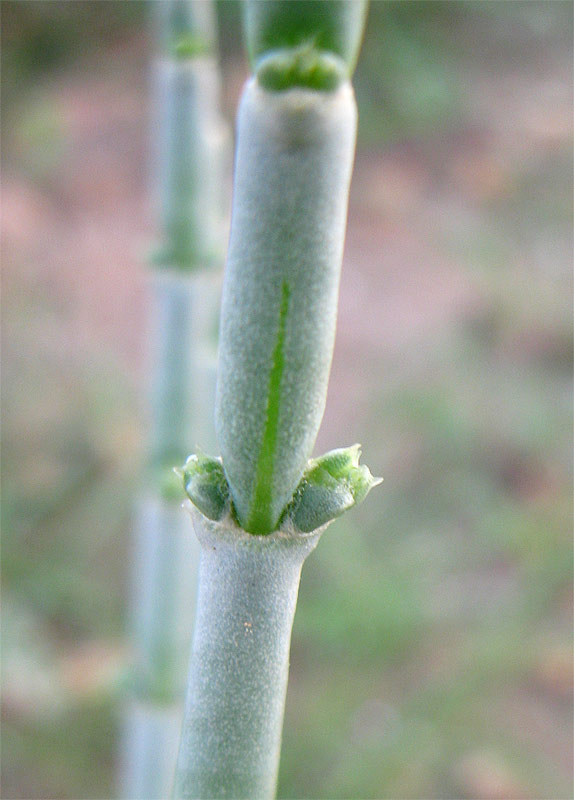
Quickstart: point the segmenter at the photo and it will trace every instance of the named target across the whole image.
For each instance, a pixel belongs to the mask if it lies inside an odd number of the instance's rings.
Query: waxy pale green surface
[[[155,264],[184,271],[198,270],[221,262],[224,238],[221,223],[222,198],[221,190],[225,144],[225,135],[218,112],[218,100],[219,88],[216,62],[211,55],[187,60],[167,59],[156,62],[154,73],[154,104],[156,111],[155,130],[156,155],[155,168],[156,200],[161,243],[153,258]]]
[[[290,639],[302,564],[318,542],[322,529],[308,535],[283,530],[264,537],[251,535],[240,529],[229,516],[219,522],[212,522],[194,509],[192,513],[195,529],[202,546],[197,614],[183,727],[174,794],[176,800],[190,799],[227,798],[250,800],[271,800],[275,791],[288,671]]]
[[[298,88],[280,92],[266,91],[253,79],[247,84],[240,106],[231,235],[223,293],[216,409],[216,427],[223,463],[239,522],[247,532],[265,534],[275,529],[301,478],[314,443],[323,414],[334,341],[340,271],[346,223],[348,194],[356,136],[356,109],[352,87],[346,81],[334,92],[317,92]]]
[[[249,37],[257,27],[252,45],[259,49],[261,32],[296,30],[294,40],[266,42],[258,53],[266,56],[268,47],[280,48],[258,62],[257,76],[246,84],[239,111],[232,225],[223,296],[216,411],[216,426],[222,459],[192,456],[181,471],[185,489],[197,507],[191,509],[202,548],[197,617],[174,797],[271,800],[275,791],[289,660],[289,647],[301,566],[330,520],[361,500],[376,482],[365,467],[359,466],[359,446],[334,451],[308,463],[323,413],[334,341],[339,280],[356,131],[356,111],[353,92],[337,48],[333,53],[314,22],[305,32],[321,44],[319,51],[300,39],[296,13],[303,10],[309,24],[317,7],[336,23],[331,33],[342,34],[347,14],[365,8],[361,2],[293,3],[295,17],[288,3],[247,3]],[[289,24],[273,18],[278,7],[292,20]],[[349,35],[358,48],[357,30]]]
[[[217,296],[217,285],[205,275],[188,275],[176,270],[162,270],[151,273],[149,282],[151,322],[149,332],[150,396],[150,421],[148,433],[149,464],[155,471],[171,469],[174,463],[181,463],[191,449],[197,446],[213,447],[213,439],[211,418],[213,399],[214,346],[209,342],[208,332]]]
[[[147,5],[155,17],[158,57],[153,67],[152,138],[154,147],[152,172],[156,227],[160,245],[156,260],[163,268],[150,270],[149,299],[151,318],[148,353],[150,403],[146,421],[147,453],[146,490],[138,502],[133,534],[133,570],[131,579],[130,636],[131,669],[129,695],[124,705],[119,759],[120,796],[129,800],[155,800],[168,797],[173,781],[189,647],[194,618],[199,547],[181,510],[182,486],[173,484],[171,468],[199,445],[214,450],[213,403],[215,380],[215,312],[219,299],[218,279],[206,270],[222,247],[223,210],[220,193],[226,135],[218,111],[218,76],[216,60],[208,54],[214,39],[214,4],[208,0],[164,0]]]

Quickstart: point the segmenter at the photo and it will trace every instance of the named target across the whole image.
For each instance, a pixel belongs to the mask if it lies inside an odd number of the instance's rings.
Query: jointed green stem
[[[356,113],[352,89],[347,82],[334,92],[318,92],[302,89],[271,93],[252,79],[244,90],[239,117],[235,190],[230,241],[223,296],[216,413],[216,424],[222,461],[240,526],[250,532],[266,534],[275,529],[305,470],[323,414],[335,331],[336,305],[355,132]],[[278,359],[278,340],[282,305],[289,310],[280,339],[281,355]],[[263,518],[252,516],[263,499]],[[269,485],[269,496],[260,490]]]
[[[125,706],[119,763],[122,798],[149,800],[167,797],[172,780],[180,713],[179,706],[185,685],[187,653],[194,618],[199,545],[189,534],[179,506],[182,498],[181,485],[169,481],[170,471],[196,444],[215,448],[212,418],[214,379],[212,336],[218,287],[204,269],[216,263],[223,222],[218,198],[226,137],[219,118],[217,65],[214,56],[214,3],[209,0],[164,0],[148,4],[156,18],[157,56],[153,71],[154,202],[159,249],[156,261],[163,269],[153,269],[149,288],[152,322],[149,332],[151,398],[142,496],[138,498],[133,546],[134,565],[131,583],[130,648],[132,655],[131,680]]]
[[[377,482],[359,462],[360,446],[338,450],[309,461],[323,412],[334,340],[338,287],[356,130],[356,109],[349,77],[355,62],[366,6],[362,0],[329,0],[314,2],[253,0],[246,3],[247,34],[255,75],[244,88],[239,115],[232,225],[222,304],[216,419],[221,458],[191,456],[181,471],[186,492],[197,508],[191,510],[202,549],[196,626],[174,798],[181,800],[204,798],[270,800],[274,795],[288,667],[290,638],[301,565],[329,521],[360,501]]]

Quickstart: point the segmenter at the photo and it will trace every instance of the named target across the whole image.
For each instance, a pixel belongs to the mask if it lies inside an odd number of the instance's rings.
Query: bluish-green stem
[[[149,444],[150,462],[148,484],[140,501],[136,521],[138,544],[134,553],[132,618],[134,634],[136,687],[139,694],[165,703],[174,702],[182,695],[187,667],[187,648],[193,616],[195,572],[189,567],[198,561],[193,554],[198,552],[187,542],[189,536],[181,522],[181,492],[174,493],[170,465],[180,457],[181,448],[198,443],[212,446],[214,437],[211,422],[214,390],[213,353],[206,338],[206,299],[215,289],[207,274],[188,275],[170,271],[156,272],[150,276],[152,308],[150,334],[150,392],[151,396]]]
[[[197,586],[198,543],[189,534],[189,527],[182,518],[180,505],[151,493],[139,499],[135,531],[134,560],[132,570],[132,609],[131,636],[133,677],[122,723],[121,796],[127,800],[150,800],[166,797],[172,782],[182,717],[182,685],[185,680],[187,654],[193,621]]]
[[[146,472],[135,518],[131,608],[132,683],[123,724],[121,764],[121,796],[133,800],[150,800],[167,796],[171,786],[179,736],[189,646],[194,617],[199,546],[190,535],[180,510],[182,488],[174,485],[171,468],[196,447],[214,449],[213,415],[219,282],[211,267],[220,265],[225,241],[223,205],[226,135],[218,110],[219,80],[214,54],[214,8],[210,1],[163,0],[152,7],[157,12],[159,53],[153,71],[153,193],[159,245],[154,258],[156,265],[149,277],[150,324],[148,361],[150,376]]]
[[[331,93],[297,88],[282,92],[266,91],[255,78],[246,85],[239,112],[232,225],[223,295],[216,407],[216,427],[221,455],[240,525],[250,533],[267,534],[275,529],[302,476],[323,415],[335,333],[338,291],[356,128],[356,110],[352,87],[347,81]]]
[[[189,274],[180,270],[155,270],[149,276],[151,324],[149,334],[150,410],[149,451],[152,465],[170,475],[172,466],[179,463],[187,455],[186,448],[199,446],[208,449],[215,447],[213,424],[214,372],[217,337],[216,319],[214,311],[220,294],[219,277],[206,270]]]
[[[182,471],[185,487],[196,506],[190,504],[194,525],[201,547],[198,609],[174,796],[179,800],[186,798],[246,798],[260,800],[272,798],[276,783],[288,669],[290,639],[302,564],[331,520],[362,500],[376,482],[365,467],[358,466],[360,447],[353,446],[310,461],[295,497],[278,530],[266,536],[251,535],[238,526],[233,516],[228,487],[220,460],[202,456],[191,458]]]
[[[213,323],[208,314],[218,287],[207,273],[182,274],[173,270],[156,271],[150,275],[151,324],[150,329],[150,387],[149,464],[146,484],[137,503],[133,540],[133,566],[131,571],[130,634],[132,670],[132,684],[123,724],[121,767],[121,796],[129,800],[150,800],[167,796],[171,787],[179,737],[189,649],[195,613],[199,545],[189,531],[189,524],[181,512],[182,489],[174,493],[171,465],[181,457],[181,448],[214,447],[214,434],[212,422],[215,378],[213,343],[206,333],[206,326]]]
[[[160,236],[160,245],[153,257],[156,264],[183,271],[201,270],[221,263],[226,236],[222,223],[223,190],[225,169],[226,132],[219,115],[218,106],[219,84],[217,65],[213,54],[208,53],[185,59],[164,57],[156,63],[154,73],[154,105],[158,110],[156,126],[155,185],[156,212]]]
[[[175,798],[271,798],[274,794],[288,665],[289,644],[300,571],[309,542],[316,542],[322,525],[360,501],[375,482],[366,468],[358,467],[358,445],[307,462],[323,412],[334,337],[338,286],[356,121],[354,98],[348,81],[331,93],[298,88],[283,92],[269,92],[254,79],[246,87],[239,115],[232,229],[223,300],[217,408],[217,422],[222,460],[193,456],[181,472],[189,495],[211,520],[196,509],[194,523],[202,545],[197,626],[193,646],[182,740],[175,783]]]
[[[316,545],[322,529],[306,535],[287,529],[262,538],[242,531],[229,516],[217,523],[209,520],[193,509],[194,527],[201,543],[201,554],[198,605],[186,706],[174,795],[178,800],[189,799],[227,798],[257,800],[274,797],[277,774],[288,670],[289,645],[302,564]]]
[[[180,473],[193,506],[194,525],[202,547],[198,606],[183,730],[174,789],[175,799],[240,798],[271,800],[275,791],[292,624],[302,563],[331,519],[362,500],[375,482],[366,468],[359,466],[359,446],[334,451],[319,459],[309,460],[324,408],[335,330],[338,288],[356,130],[356,107],[349,79],[360,39],[364,2],[247,2],[247,32],[256,74],[244,89],[238,119],[232,227],[223,294],[216,416],[221,459],[198,454],[189,458]]]

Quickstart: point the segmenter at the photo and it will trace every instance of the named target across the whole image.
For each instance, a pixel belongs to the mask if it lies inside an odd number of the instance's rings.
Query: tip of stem
[[[305,88],[320,91],[334,91],[348,76],[348,72],[345,62],[335,54],[317,49],[313,44],[304,44],[297,47],[274,50],[259,59],[256,65],[256,73],[259,83],[265,88],[272,91],[283,91],[294,88]]]

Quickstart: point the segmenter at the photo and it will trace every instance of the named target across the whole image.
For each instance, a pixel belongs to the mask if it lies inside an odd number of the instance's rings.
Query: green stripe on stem
[[[284,281],[282,289],[282,297],[279,318],[279,326],[269,382],[267,414],[261,451],[257,468],[255,489],[252,510],[246,526],[249,531],[263,534],[267,533],[275,527],[276,520],[273,516],[272,509],[272,495],[273,487],[271,479],[273,475],[276,455],[282,378],[285,364],[284,344],[290,292],[288,284]]]

